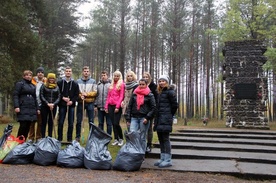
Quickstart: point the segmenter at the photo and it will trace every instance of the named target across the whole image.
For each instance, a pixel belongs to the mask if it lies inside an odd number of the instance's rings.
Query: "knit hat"
[[[47,78],[48,79],[52,78],[55,79],[56,79],[56,75],[53,73],[48,73]]]
[[[38,67],[36,71],[36,75],[39,71],[40,72],[44,73],[44,68],[42,67]]]
[[[158,81],[162,79],[163,80],[165,80],[168,84],[169,82],[169,77],[165,75],[161,75],[158,80]]]

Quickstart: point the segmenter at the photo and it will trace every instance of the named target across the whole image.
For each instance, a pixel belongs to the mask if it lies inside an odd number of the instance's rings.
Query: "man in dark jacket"
[[[39,107],[41,107],[40,93],[40,89],[42,85],[46,83],[47,80],[45,76],[44,78],[44,68],[42,67],[38,67],[36,71],[36,73],[37,75],[33,77],[31,81],[36,87],[36,96],[37,102]],[[41,137],[42,139],[41,129],[42,119],[41,114],[38,114],[37,117],[37,122],[32,122],[30,126],[29,134],[28,139],[34,141],[38,141]]]
[[[75,104],[78,98],[79,92],[79,87],[77,83],[71,78],[72,74],[72,70],[70,67],[66,67],[65,72],[65,77],[58,81],[58,86],[60,90],[61,95],[61,99],[59,103],[58,133],[58,140],[62,142],[63,136],[63,127],[65,118],[68,110],[68,124],[67,137],[67,141],[70,142],[72,141],[73,128],[75,108]]]

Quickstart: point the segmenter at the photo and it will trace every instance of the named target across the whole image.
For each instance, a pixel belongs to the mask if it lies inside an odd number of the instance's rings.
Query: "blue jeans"
[[[109,114],[104,111],[106,110],[100,110],[102,109],[98,108],[98,116],[99,128],[103,130],[104,130],[104,118],[105,116],[107,127],[107,132],[110,136],[112,133],[112,123],[110,119]]]
[[[76,138],[80,138],[81,134],[81,130],[83,118],[83,103],[78,103],[77,108],[77,115],[76,132]],[[91,128],[91,124],[94,123],[94,103],[84,103],[84,111],[85,109],[88,117],[89,130]]]
[[[146,124],[143,123],[144,118],[135,118],[133,117],[131,118],[130,131],[136,131],[140,130],[141,134],[142,145],[144,149],[145,151],[146,149],[146,139],[148,130],[150,123],[150,121],[146,122],[148,123]]]
[[[74,118],[75,107],[69,106],[59,106],[59,112],[58,129],[58,140],[61,141],[63,140],[63,127],[65,119],[67,112],[67,108],[68,110],[68,124],[67,137],[67,141],[70,142],[72,141],[73,128]]]

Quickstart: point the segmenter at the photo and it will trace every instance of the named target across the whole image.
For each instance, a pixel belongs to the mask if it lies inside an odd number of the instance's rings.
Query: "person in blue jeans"
[[[106,71],[102,71],[101,74],[101,78],[97,86],[97,96],[95,104],[95,109],[93,110],[97,111],[98,115],[99,128],[103,130],[104,130],[104,117],[106,120],[106,132],[110,135],[112,135],[112,123],[108,113],[107,114],[104,108],[106,103],[108,92],[111,82],[108,76],[108,72]]]
[[[146,140],[148,129],[150,124],[149,122],[154,116],[156,108],[156,105],[154,96],[149,88],[147,84],[148,84],[146,79],[140,79],[139,81],[139,85],[134,91],[130,99],[128,107],[127,106],[126,119],[127,123],[130,123],[130,131],[136,131],[140,130],[142,137],[141,137],[143,145],[144,150],[146,151]]]
[[[94,124],[94,102],[96,98],[97,94],[97,88],[96,81],[90,77],[90,71],[88,66],[84,66],[82,70],[82,78],[78,79],[77,82],[79,86],[79,98],[77,108],[77,114],[76,133],[76,141],[80,142],[79,141],[81,136],[81,130],[84,110],[86,110],[88,118],[89,128],[90,129],[92,125],[93,122]]]
[[[58,105],[59,107],[58,129],[58,140],[61,141],[63,140],[63,129],[65,118],[68,110],[68,117],[67,115],[68,120],[67,141],[70,142],[72,141],[73,130],[73,126],[75,113],[75,105],[79,95],[79,87],[77,83],[71,78],[72,74],[72,70],[70,67],[66,67],[65,72],[65,77],[58,81],[58,87],[60,88],[61,98],[61,99]]]

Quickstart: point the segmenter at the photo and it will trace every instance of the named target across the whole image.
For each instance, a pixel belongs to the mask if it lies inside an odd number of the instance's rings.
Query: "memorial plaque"
[[[240,83],[241,84],[236,84],[234,85],[235,97],[237,99],[256,99],[257,95],[257,88],[256,84]]]

